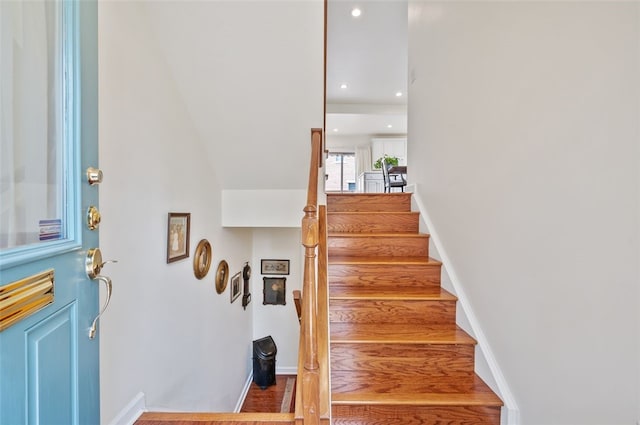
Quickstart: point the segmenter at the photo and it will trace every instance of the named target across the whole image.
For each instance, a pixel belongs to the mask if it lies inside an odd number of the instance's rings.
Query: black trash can
[[[263,338],[253,341],[253,380],[261,389],[265,389],[269,386],[275,384],[276,380],[275,375],[275,359],[277,351],[277,348],[271,336],[268,336]]]

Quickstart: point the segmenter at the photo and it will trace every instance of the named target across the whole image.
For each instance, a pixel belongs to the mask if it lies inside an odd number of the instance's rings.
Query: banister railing
[[[298,393],[296,397],[296,424],[312,425],[329,423],[330,411],[328,391],[328,364],[326,306],[326,296],[319,300],[318,295],[318,284],[326,285],[326,271],[323,272],[318,264],[318,251],[325,251],[318,249],[320,240],[320,226],[318,212],[318,184],[322,150],[322,129],[311,129],[311,156],[307,203],[303,210],[304,214],[302,221],[302,243],[305,253],[303,280],[301,329],[298,374]],[[326,290],[320,292],[326,295]],[[322,266],[326,269],[326,263]]]
[[[282,425],[294,423],[298,425],[329,425],[331,420],[329,377],[328,308],[326,226],[326,207],[318,204],[318,188],[322,149],[322,129],[312,129],[311,143],[312,147],[307,203],[304,209],[304,216],[302,220],[302,241],[305,251],[303,282],[299,352],[295,407],[295,413],[187,413],[147,412],[142,414],[136,423],[140,425],[206,422],[212,424],[247,424]]]

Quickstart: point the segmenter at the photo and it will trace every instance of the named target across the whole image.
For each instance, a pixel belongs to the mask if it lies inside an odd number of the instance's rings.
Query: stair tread
[[[429,234],[420,232],[419,213],[411,211],[411,193],[393,193],[389,194],[327,194],[329,309],[329,339],[333,366],[331,386],[332,410],[340,423],[367,424],[405,423],[405,417],[412,417],[412,424],[435,423],[499,423],[502,401],[474,371],[475,339],[455,323],[457,297],[440,286],[441,262],[429,256]]]
[[[352,215],[415,215],[419,215],[419,212],[409,211],[361,211],[332,211],[327,212],[327,216]]]
[[[460,393],[388,393],[366,392],[332,393],[332,405],[401,405],[414,406],[418,405],[425,406],[461,406],[478,405],[503,406],[502,400],[476,375],[474,379],[473,387],[470,392]]]
[[[328,238],[364,238],[362,237],[370,238],[391,238],[395,237],[410,238],[429,238],[429,234],[423,233],[408,233],[398,232],[380,233],[358,232],[328,232]]]
[[[330,293],[329,298],[336,300],[340,299],[393,300],[429,300],[456,301],[457,297],[449,292],[439,287],[419,287],[406,285],[406,286],[382,288],[370,287],[344,287],[330,288]]]
[[[331,192],[327,193],[327,197],[336,198],[344,197],[348,198],[353,197],[378,197],[399,196],[409,196],[413,194],[410,192],[396,192],[376,193],[354,192]]]
[[[330,338],[331,344],[344,342],[357,343],[416,344],[476,344],[476,340],[458,326],[421,326],[402,324],[382,324],[378,323],[368,324],[338,323],[330,323]]]
[[[421,265],[442,265],[441,262],[430,257],[424,256],[405,256],[401,257],[385,256],[384,257],[378,256],[332,256],[330,255],[328,259],[329,265],[334,264],[364,264],[362,265],[373,264],[400,265],[412,265],[416,264]]]

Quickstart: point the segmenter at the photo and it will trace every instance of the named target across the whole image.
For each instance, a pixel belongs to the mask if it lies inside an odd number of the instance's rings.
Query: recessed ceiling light
[[[345,83],[344,83],[340,85],[340,88],[343,89],[347,89],[348,87],[349,86]]]
[[[403,93],[399,91],[395,93],[396,98],[397,97],[401,97],[403,94]]]
[[[354,8],[351,13],[352,16],[355,17],[359,17],[361,14],[361,10],[358,8]]]
[[[338,128],[334,128],[333,130],[334,132],[338,132]]]
[[[387,128],[392,128],[392,126],[393,125],[389,124],[388,123]]]

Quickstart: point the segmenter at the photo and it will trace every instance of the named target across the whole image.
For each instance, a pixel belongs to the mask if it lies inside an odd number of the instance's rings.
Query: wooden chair
[[[383,157],[382,162],[382,167],[384,182],[384,191],[385,193],[389,192],[390,194],[392,188],[396,187],[400,187],[402,192],[404,192],[404,188],[407,184],[406,180],[402,174],[390,174],[389,169],[392,165],[387,164],[385,159]]]

